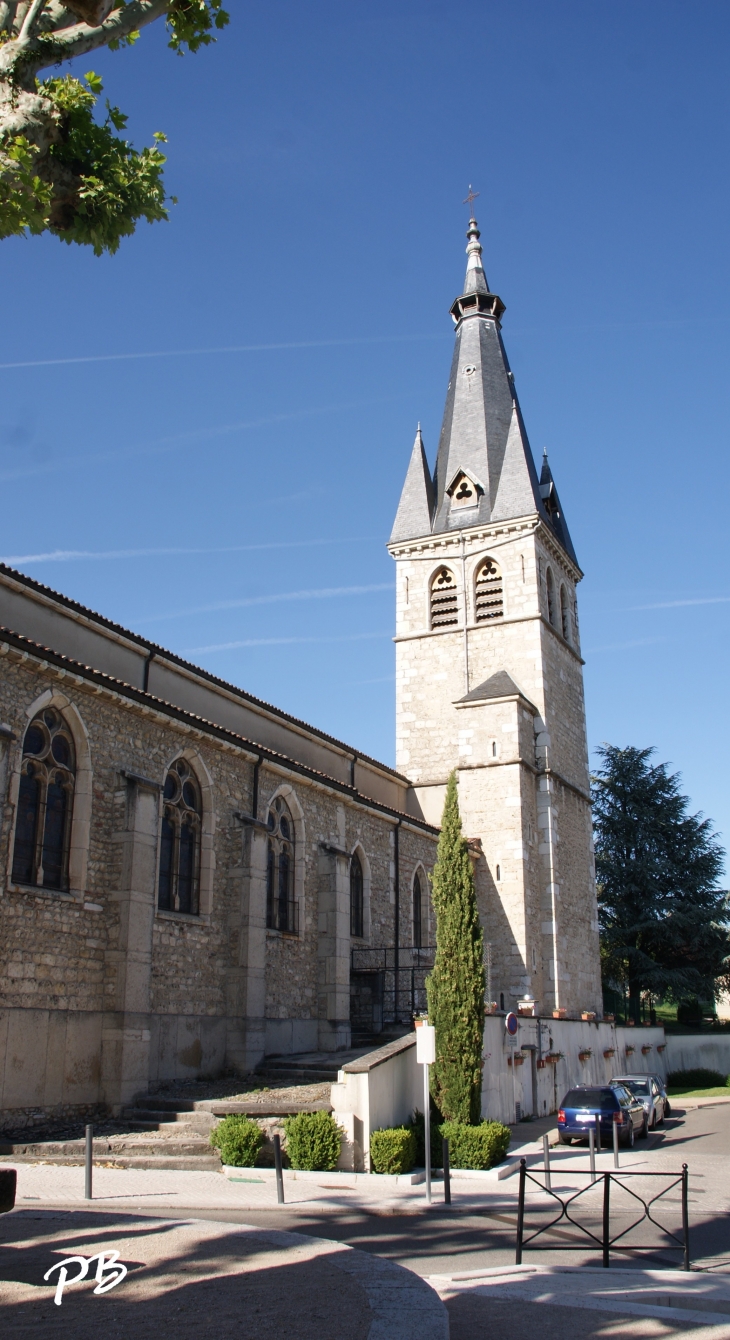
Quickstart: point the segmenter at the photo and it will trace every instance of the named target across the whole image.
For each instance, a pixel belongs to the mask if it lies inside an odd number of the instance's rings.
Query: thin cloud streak
[[[230,642],[186,649],[178,654],[187,656],[196,654],[212,653],[250,647],[271,646],[299,644],[313,644],[338,643],[390,638],[393,634],[387,632],[383,633],[364,633],[340,636],[263,638],[244,639]]]
[[[307,600],[329,599],[347,595],[357,595],[388,590],[395,590],[395,583],[390,582],[355,586],[303,590],[292,592],[270,594],[224,601],[173,612],[168,612],[136,621],[138,625],[156,623],[163,620],[170,620],[195,615],[232,609],[284,602]]]
[[[100,551],[69,551],[57,550],[46,553],[15,555],[0,558],[0,563],[10,566],[47,562],[96,561],[164,556],[192,556],[246,552],[370,542],[378,537],[343,537],[328,539],[316,539],[304,541],[276,542],[205,548],[158,548]]]
[[[101,453],[88,454],[9,471],[0,472],[0,481],[5,482],[68,470],[82,466],[126,459],[140,455],[145,456],[160,455],[177,449],[185,443],[193,444],[229,434],[296,420],[394,402],[403,399],[401,395],[322,406],[201,429],[164,437],[145,445]]]
[[[448,332],[437,334],[426,334],[395,336],[356,337],[352,338],[229,346],[80,356],[0,363],[0,370],[30,369],[43,367],[77,365],[183,357],[309,349],[341,347],[358,345],[413,342],[445,339]]]
[[[627,607],[627,612],[654,610],[655,609],[668,609],[672,608],[730,603],[730,596],[717,596],[719,597],[693,598],[662,602],[631,607]]]

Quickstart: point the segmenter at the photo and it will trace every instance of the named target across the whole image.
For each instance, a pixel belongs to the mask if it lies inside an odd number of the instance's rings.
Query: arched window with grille
[[[178,759],[168,772],[163,791],[163,806],[158,887],[158,909],[193,915],[199,914],[199,886],[202,806],[199,783],[186,759]]]
[[[277,796],[269,809],[267,825],[269,831],[267,857],[267,928],[291,935],[298,934],[297,905],[294,898],[294,825],[289,808],[282,796]]]
[[[561,583],[560,592],[560,605],[562,634],[566,641],[570,643],[572,642],[570,626],[570,611],[567,593],[565,585]]]
[[[421,879],[419,872],[416,872],[413,883],[413,945],[417,948],[421,948],[423,944],[423,903]]]
[[[456,582],[453,572],[448,568],[442,565],[432,577],[430,585],[430,621],[432,629],[444,628],[458,624],[458,594]]]
[[[12,880],[16,883],[59,890],[68,889],[68,870],[75,777],[75,754],[72,734],[61,715],[55,708],[47,708],[32,719],[24,738],[12,867]]]
[[[557,626],[556,598],[555,585],[552,569],[548,566],[546,574],[547,602],[548,610],[548,618],[551,625]]]
[[[476,621],[479,622],[502,618],[504,614],[503,587],[502,574],[499,566],[493,559],[489,558],[479,564],[476,571],[475,592],[475,605]]]
[[[350,864],[350,928],[351,936],[362,939],[364,935],[364,881],[362,865],[358,853],[353,853]]]

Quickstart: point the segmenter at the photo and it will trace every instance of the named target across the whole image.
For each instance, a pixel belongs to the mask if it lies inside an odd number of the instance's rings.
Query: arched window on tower
[[[417,948],[421,948],[423,944],[423,904],[421,878],[418,872],[415,873],[413,884],[413,945]]]
[[[477,567],[475,589],[475,606],[477,622],[486,621],[503,617],[504,612],[502,575],[498,564],[489,557]]]
[[[60,713],[51,707],[36,716],[28,727],[24,740],[12,865],[12,880],[17,883],[59,890],[68,889],[68,867],[75,775],[75,755],[72,735]]]
[[[294,826],[290,810],[282,797],[278,795],[268,811],[267,825],[269,831],[267,861],[267,928],[293,935],[298,934],[298,909],[294,897]]]
[[[364,883],[362,865],[357,853],[353,853],[350,864],[350,932],[352,937],[363,938],[364,934]]]
[[[563,636],[568,643],[572,642],[570,626],[570,610],[567,592],[565,585],[561,583],[560,592],[560,601],[561,623],[562,632]]]
[[[548,618],[551,625],[557,626],[556,596],[554,579],[552,569],[548,566],[546,574],[547,602],[548,608]]]
[[[430,620],[432,629],[442,628],[458,624],[458,595],[455,577],[452,571],[444,566],[437,570],[431,580],[430,589]]]
[[[168,773],[164,786],[158,888],[158,909],[192,915],[199,915],[199,888],[201,817],[202,809],[199,783],[186,759],[178,759]]]

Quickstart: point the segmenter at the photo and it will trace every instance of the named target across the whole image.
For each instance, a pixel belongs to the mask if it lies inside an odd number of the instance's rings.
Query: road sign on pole
[[[435,1062],[435,1028],[424,1021],[416,1027],[417,1063],[422,1064],[424,1069],[424,1131],[426,1186],[426,1194],[427,1202],[431,1204],[431,1158],[430,1135],[430,1097],[429,1066]]]

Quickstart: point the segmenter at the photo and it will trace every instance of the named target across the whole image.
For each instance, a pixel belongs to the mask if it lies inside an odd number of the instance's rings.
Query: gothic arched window
[[[298,929],[294,896],[294,829],[291,813],[283,798],[279,796],[274,801],[268,813],[267,824],[269,832],[267,856],[267,928],[290,934],[298,934]]]
[[[445,627],[458,624],[458,593],[454,573],[445,566],[438,569],[431,580],[430,589],[430,622],[433,629]]]
[[[562,634],[566,641],[571,642],[570,629],[570,613],[567,593],[565,585],[561,585],[560,592],[560,605]]]
[[[358,855],[354,853],[351,858],[350,867],[350,922],[351,936],[360,938],[364,937],[364,883],[362,865]]]
[[[551,625],[557,626],[556,611],[556,596],[554,579],[552,569],[548,566],[546,576],[547,599],[548,611],[548,618]]]
[[[197,915],[199,910],[199,883],[201,820],[202,807],[199,784],[187,761],[179,758],[168,773],[163,790],[163,808],[158,889],[158,909]]]
[[[487,559],[477,567],[475,590],[475,608],[477,621],[484,621],[503,617],[504,612],[502,575],[498,564],[491,559]]]
[[[51,707],[36,716],[28,727],[24,740],[13,855],[12,880],[17,883],[60,890],[68,888],[68,865],[75,776],[75,753],[72,735],[60,713]]]
[[[421,948],[423,943],[422,924],[423,911],[422,900],[422,890],[420,877],[418,872],[414,875],[413,888],[413,945],[417,948]]]

